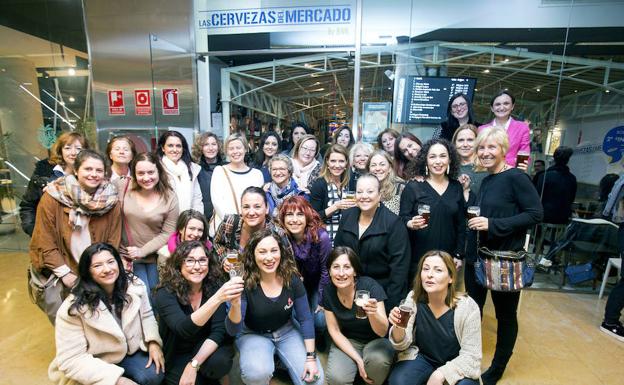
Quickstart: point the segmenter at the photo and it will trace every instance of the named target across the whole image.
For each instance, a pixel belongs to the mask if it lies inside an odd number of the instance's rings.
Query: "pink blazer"
[[[530,152],[530,137],[529,126],[525,123],[521,121],[517,121],[510,117],[510,123],[507,130],[509,141],[509,149],[505,157],[506,163],[513,167],[516,167],[516,156],[519,151],[523,151]],[[494,121],[491,122],[478,127],[479,132],[485,128],[493,126]]]

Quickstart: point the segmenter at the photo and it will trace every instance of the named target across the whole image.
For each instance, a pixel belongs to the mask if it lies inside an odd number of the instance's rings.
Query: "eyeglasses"
[[[194,267],[197,262],[201,267],[203,267],[208,266],[209,261],[208,258],[204,258],[196,259],[192,258],[188,258],[184,260],[184,262],[185,266],[190,268]]]
[[[307,148],[302,146],[301,148],[300,146],[300,150],[301,152],[314,153],[316,152],[316,149]]]
[[[274,172],[286,172],[289,170],[286,168],[272,168],[271,171]]]
[[[467,104],[466,102],[462,102],[451,106],[452,110],[457,110],[461,108],[463,108],[467,106]]]

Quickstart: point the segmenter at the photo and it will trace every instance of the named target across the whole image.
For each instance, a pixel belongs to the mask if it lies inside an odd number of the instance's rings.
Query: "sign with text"
[[[179,115],[179,101],[178,92],[179,92],[177,88],[169,88],[165,89],[162,89],[162,115]]]
[[[391,103],[387,102],[364,102],[362,106],[362,141],[366,143],[376,143],[378,134],[390,126],[391,107]]]
[[[125,109],[123,95],[123,90],[108,90],[108,103],[109,115],[125,115]]]
[[[150,90],[134,90],[135,104],[135,115],[151,115],[152,113],[151,101]]]
[[[602,148],[603,152],[610,157],[610,163],[615,163],[621,160],[624,152],[624,126],[615,127],[608,131],[604,138]]]

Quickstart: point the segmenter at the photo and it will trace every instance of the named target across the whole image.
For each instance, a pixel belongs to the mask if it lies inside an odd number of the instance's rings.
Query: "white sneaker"
[[[539,262],[539,265],[547,268],[552,267],[553,263],[552,261],[547,259],[544,257],[542,257]]]

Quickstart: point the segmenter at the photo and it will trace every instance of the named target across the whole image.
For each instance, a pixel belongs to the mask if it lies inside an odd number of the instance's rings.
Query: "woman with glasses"
[[[271,176],[271,182],[265,187],[269,210],[269,214],[272,218],[276,218],[278,214],[279,208],[283,201],[289,197],[305,195],[305,192],[301,191],[293,177],[292,179],[293,167],[292,161],[286,155],[278,154],[269,161],[268,165]]]
[[[451,142],[455,132],[459,127],[465,124],[472,124],[478,127],[480,124],[475,122],[472,109],[472,104],[464,93],[457,93],[450,98],[447,107],[447,117],[446,121],[442,122],[438,137],[447,140]]]
[[[160,333],[163,339],[164,354],[167,367],[165,374],[166,385],[189,384],[214,384],[227,375],[231,368],[234,352],[232,344],[224,344],[226,308],[225,302],[239,298],[243,290],[242,280],[239,276],[220,285],[220,268],[203,242],[196,240],[182,242],[162,269],[162,280],[154,295],[154,303],[160,318]]]
[[[312,182],[317,179],[321,168],[321,164],[316,158],[318,155],[320,148],[320,144],[314,135],[304,135],[298,140],[293,149],[292,159],[293,169],[293,178],[301,190],[307,193],[309,193]]]

